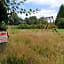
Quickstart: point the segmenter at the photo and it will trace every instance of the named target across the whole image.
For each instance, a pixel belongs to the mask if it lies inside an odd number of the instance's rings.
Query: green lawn
[[[62,32],[64,32],[64,29],[57,29],[57,31]]]

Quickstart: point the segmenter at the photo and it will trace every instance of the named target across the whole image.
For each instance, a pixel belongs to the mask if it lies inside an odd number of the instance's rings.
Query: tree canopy
[[[35,10],[32,10],[31,8],[27,11],[26,9],[22,8],[22,5],[24,5],[24,2],[27,0],[18,0],[20,1],[16,0],[1,0],[4,5],[5,6],[7,10],[9,15],[10,15],[14,12],[17,13],[21,13],[22,15],[22,13],[26,14],[26,16],[29,14],[33,13],[37,11],[39,11],[37,7]]]
[[[58,28],[64,28],[64,7],[63,3],[60,7],[59,11],[57,15],[55,23]]]
[[[3,22],[7,24],[10,17],[12,18],[11,15],[12,16],[15,12],[15,14],[19,13],[23,14],[22,13],[26,14],[27,17],[29,13],[30,14],[34,12],[39,11],[38,9],[32,10],[31,8],[27,11],[26,9],[22,8],[22,6],[26,0],[19,0],[21,1],[15,0],[0,0],[0,20],[1,24],[0,22],[1,25],[2,21],[5,21]],[[18,20],[14,18],[13,18],[14,20]],[[16,16],[17,18],[17,15]]]
[[[32,16],[28,18],[25,18],[25,22],[28,24],[36,24],[37,22],[37,17],[36,16]]]
[[[64,28],[64,18],[59,18],[58,21],[57,25],[59,29],[60,28]]]
[[[60,7],[59,11],[57,15],[57,17],[55,23],[56,25],[58,22],[59,17],[60,18],[64,18],[64,7],[63,3]]]
[[[11,14],[13,15],[9,16],[8,26],[9,25],[15,25],[22,24],[20,23],[24,20],[23,19],[18,17],[18,16],[15,12],[13,13]]]
[[[28,14],[30,14],[39,11],[37,7],[35,10],[33,10],[30,8],[29,10],[26,10],[26,9],[22,8],[22,5],[24,5],[24,3],[26,0],[20,0],[19,2],[18,0],[0,0],[0,11],[3,7],[6,8],[7,11],[8,17],[14,13],[16,13],[16,14],[19,13],[22,14],[23,13],[26,14],[26,16],[28,16]],[[1,5],[1,4],[3,4]],[[4,10],[5,11],[5,9]],[[3,6],[2,6],[3,5]],[[3,12],[2,12],[3,13]]]
[[[0,2],[0,24],[2,21],[6,21],[4,22],[7,23],[8,16],[6,7],[5,7],[1,1]]]

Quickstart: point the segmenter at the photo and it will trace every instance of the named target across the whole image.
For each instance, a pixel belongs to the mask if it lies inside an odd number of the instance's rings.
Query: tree
[[[33,13],[31,12],[35,12],[39,11],[37,7],[35,10],[32,10],[31,8],[27,11],[26,9],[22,8],[22,6],[26,0],[18,0],[20,1],[16,0],[1,0],[4,5],[6,8],[8,12],[8,15],[10,15],[15,12],[16,13],[21,13],[22,15],[22,13],[26,14],[26,16],[29,14]],[[20,6],[21,6],[21,7],[20,8]]]
[[[58,28],[64,28],[64,18],[60,18],[56,21],[58,21],[57,24]]]
[[[0,1],[0,30],[6,30],[7,28],[6,24],[8,23],[8,15],[7,10],[3,3]],[[5,27],[4,28],[4,26],[5,26]]]
[[[64,18],[64,6],[63,3],[60,7],[59,11],[57,15],[57,17],[55,23],[57,25],[59,17],[60,18]]]
[[[11,14],[17,13],[15,14],[19,13],[23,14],[22,13],[26,14],[26,17],[29,13],[30,14],[33,12],[35,12],[39,10],[37,9],[33,11],[32,9],[29,9],[29,11],[26,11],[26,9],[23,9],[21,5],[21,8],[20,5],[25,4],[23,3],[27,0],[19,0],[21,1],[15,0],[0,0],[0,22],[4,21],[7,25],[10,15],[11,16],[13,15]]]
[[[26,17],[24,20],[25,22],[23,23],[29,24],[29,18]]]
[[[37,17],[36,16],[32,16],[28,18],[25,18],[24,22],[25,20],[25,24],[26,23],[30,25],[31,24],[37,24]]]
[[[31,16],[30,18],[29,16],[29,21],[26,23],[31,24],[37,24],[37,17],[35,16]]]
[[[40,17],[39,20],[42,24],[47,24],[48,22],[46,18],[44,17]]]
[[[8,17],[7,10],[4,6],[0,0],[0,23],[3,21],[5,21],[6,24],[7,22]]]
[[[9,19],[8,24],[11,25],[17,25],[22,23],[23,21],[23,19],[19,18],[17,14],[15,13],[13,13],[10,17],[9,15]]]

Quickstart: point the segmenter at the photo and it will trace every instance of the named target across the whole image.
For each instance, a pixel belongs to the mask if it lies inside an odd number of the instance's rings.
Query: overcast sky
[[[53,16],[54,16],[55,19],[58,12],[59,8],[61,4],[64,4],[64,0],[27,0],[24,5],[23,7],[28,10],[30,8],[34,9],[38,8],[40,11],[38,13],[30,15],[31,16],[37,16],[37,18],[44,16],[44,17]],[[23,15],[19,14],[18,13],[19,17],[25,18],[25,17],[24,13]]]

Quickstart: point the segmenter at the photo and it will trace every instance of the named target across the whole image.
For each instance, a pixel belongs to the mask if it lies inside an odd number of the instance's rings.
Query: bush
[[[58,21],[56,25],[57,25],[58,28],[64,28],[64,18],[60,18],[56,21]]]
[[[3,20],[0,24],[0,30],[6,30],[8,28],[5,22]]]
[[[32,25],[24,24],[20,24],[20,26],[19,24],[17,28],[20,29],[44,29],[45,25],[43,24],[30,24]]]

